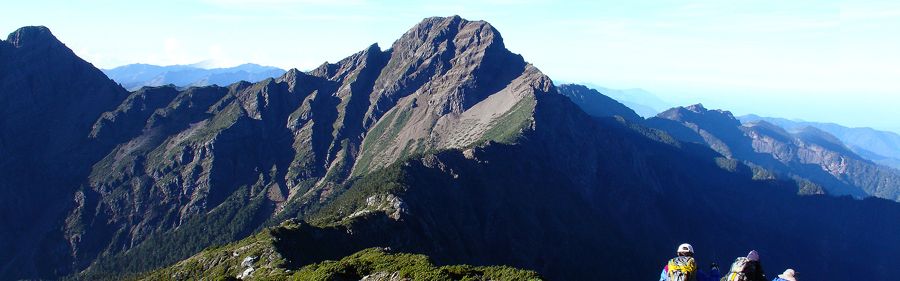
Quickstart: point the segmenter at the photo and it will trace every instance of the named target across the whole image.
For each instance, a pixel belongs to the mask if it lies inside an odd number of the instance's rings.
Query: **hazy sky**
[[[11,32],[24,25],[44,25],[79,55],[103,69],[130,63],[185,64],[208,60],[222,67],[247,62],[308,70],[326,61],[336,61],[376,42],[384,48],[424,17],[458,14],[470,20],[489,20],[502,34],[509,49],[520,54],[557,81],[588,82],[612,88],[645,88],[673,104],[704,103],[707,107],[729,109],[739,115],[748,113],[872,127],[900,131],[900,1],[585,1],[501,0],[414,1],[334,0],[260,0],[128,1],[117,0],[55,1],[28,0],[0,2],[0,32]]]

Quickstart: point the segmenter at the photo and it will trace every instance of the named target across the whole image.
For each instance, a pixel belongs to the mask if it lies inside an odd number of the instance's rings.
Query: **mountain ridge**
[[[900,139],[900,135],[889,131],[882,131],[866,127],[852,128],[832,123],[826,123],[799,121],[795,121],[781,118],[763,117],[752,114],[738,117],[743,122],[750,122],[758,120],[763,120],[779,125],[790,131],[794,131],[802,129],[805,127],[814,127],[825,131],[838,138],[857,154],[877,163],[895,168],[900,170]]]
[[[793,133],[764,120],[743,123],[727,111],[706,109],[700,104],[690,106],[673,108],[648,121],[649,126],[679,133],[673,135],[680,140],[705,144],[726,157],[748,162],[761,168],[758,173],[765,178],[770,171],[787,178],[795,178],[800,186],[804,186],[808,180],[831,194],[838,195],[852,195],[856,197],[876,196],[896,201],[900,199],[900,188],[897,184],[900,174],[895,170],[878,165],[857,155],[834,136],[816,128],[808,127]],[[673,120],[676,124],[669,124]],[[685,126],[688,130],[679,127]]]

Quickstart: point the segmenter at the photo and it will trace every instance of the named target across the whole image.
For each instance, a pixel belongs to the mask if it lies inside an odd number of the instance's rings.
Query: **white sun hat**
[[[780,278],[783,279],[790,281],[797,281],[796,276],[796,272],[792,269],[788,269],[782,274],[777,276]]]
[[[694,249],[693,248],[690,244],[686,243],[679,245],[678,250],[677,248],[677,253],[694,253]]]

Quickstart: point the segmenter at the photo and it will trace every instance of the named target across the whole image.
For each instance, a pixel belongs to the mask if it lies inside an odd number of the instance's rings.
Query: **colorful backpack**
[[[697,268],[693,257],[681,256],[670,260],[667,267],[668,268],[667,277],[667,281],[682,281],[695,280],[697,272]]]
[[[745,257],[738,257],[732,265],[729,273],[723,277],[722,281],[745,281],[749,280],[747,273],[750,266],[750,260]]]

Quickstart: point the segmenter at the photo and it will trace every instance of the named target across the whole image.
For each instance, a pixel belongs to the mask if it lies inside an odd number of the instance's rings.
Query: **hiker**
[[[745,257],[738,257],[732,265],[729,273],[722,277],[721,281],[767,281],[762,267],[760,261],[759,253],[755,250],[753,250]]]
[[[677,256],[668,261],[667,265],[663,269],[660,277],[660,281],[697,281],[697,268],[693,256],[694,252],[693,247],[689,244],[685,243],[678,246],[676,253]]]
[[[792,269],[786,269],[783,274],[776,276],[778,277],[772,280],[774,281],[797,281],[797,276],[796,278],[797,273]]]

